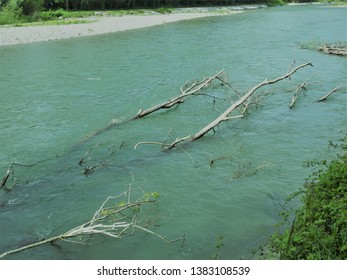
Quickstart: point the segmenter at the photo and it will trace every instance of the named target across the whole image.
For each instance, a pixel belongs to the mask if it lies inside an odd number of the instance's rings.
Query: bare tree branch
[[[329,92],[329,93],[322,97],[316,102],[319,102],[326,101],[331,94],[340,90],[341,89],[337,87],[335,88]]]
[[[304,82],[298,86],[293,96],[292,97],[291,103],[289,107],[291,109],[293,108],[295,104],[301,93],[307,90],[306,86],[307,84],[307,82]]]
[[[121,121],[115,119],[111,121],[108,125],[96,131],[88,136],[83,140],[84,142],[112,128],[125,123],[131,121],[142,118],[159,110],[163,109],[167,109],[172,107],[178,104],[183,102],[186,97],[194,95],[198,92],[205,88],[215,79],[219,79],[224,71],[223,69],[216,74],[210,77],[204,78],[203,80],[196,82],[191,85],[186,84],[185,86],[181,87],[181,94],[167,101],[153,106],[147,109],[139,109],[138,113],[134,116],[129,119]]]
[[[172,242],[171,241],[160,235],[146,228],[146,225],[141,226],[137,218],[138,214],[141,213],[141,207],[145,204],[152,204],[158,201],[159,194],[155,193],[149,194],[145,194],[137,200],[132,202],[130,201],[131,183],[129,186],[129,190],[115,197],[109,196],[101,205],[88,222],[71,229],[62,234],[46,239],[15,249],[0,254],[0,258],[3,258],[9,255],[30,249],[50,243],[73,238],[79,236],[89,236],[91,237],[103,235],[107,237],[116,238],[121,238],[127,236],[132,235],[135,228],[151,234],[169,243]],[[123,196],[125,196],[127,201],[117,201]]]
[[[307,66],[313,66],[311,62],[307,62],[307,63],[300,65],[293,69],[289,72],[281,76],[271,80],[266,79],[262,82],[256,85],[252,88],[243,96],[235,102],[227,109],[217,118],[195,134],[191,137],[188,136],[183,138],[177,139],[172,144],[167,147],[169,149],[173,148],[177,143],[184,141],[188,141],[192,142],[200,138],[220,124],[220,123],[231,119],[230,114],[236,109],[240,106],[245,104],[250,97],[260,88],[266,85],[270,85],[291,77],[294,73],[298,71],[298,70]],[[243,112],[242,116],[247,108],[247,104]]]

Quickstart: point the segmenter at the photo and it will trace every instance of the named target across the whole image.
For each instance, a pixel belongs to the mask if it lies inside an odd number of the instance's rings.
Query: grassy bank
[[[13,25],[17,26],[30,25],[49,25],[72,24],[78,23],[89,22],[88,18],[102,16],[116,16],[133,15],[156,14],[170,14],[173,10],[168,8],[148,9],[149,10],[137,9],[119,10],[97,11],[66,11],[62,9],[54,10],[42,11],[38,11],[30,15],[25,15],[19,7],[12,7],[6,7],[0,10],[0,25]]]
[[[283,221],[279,226],[278,232],[273,235],[271,239],[270,250],[269,256],[275,258],[297,260],[328,260],[347,259],[347,136],[338,144],[330,143],[333,148],[339,151],[335,160],[330,161],[324,160],[306,163],[315,169],[311,176],[307,178],[303,188],[300,192],[293,194],[292,199],[301,195],[302,205],[298,210],[294,211],[287,210],[282,213],[283,217]]]

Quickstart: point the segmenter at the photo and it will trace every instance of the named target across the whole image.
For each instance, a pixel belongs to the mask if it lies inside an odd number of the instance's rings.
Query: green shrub
[[[342,140],[340,145],[334,145],[335,148],[340,148],[342,152],[337,158],[329,163],[325,160],[318,162],[312,162],[308,165],[319,167],[318,171],[314,172],[306,181],[303,190],[302,207],[295,211],[295,217],[290,227],[283,232],[279,231],[272,236],[271,241],[271,251],[282,259],[307,259],[311,260],[316,259],[347,259],[347,137]],[[285,222],[291,216],[291,212],[284,212]]]
[[[269,7],[280,6],[284,5],[288,2],[285,0],[267,0],[266,3]]]
[[[3,7],[0,13],[0,25],[7,24],[17,24],[23,22],[31,21],[37,19],[38,19],[38,14],[41,10],[43,8],[44,0],[9,0]]]
[[[172,13],[172,9],[163,7],[162,7],[155,9],[156,12],[162,14],[168,14]]]
[[[63,17],[64,11],[65,10],[60,9],[59,10],[51,11],[53,10],[45,11],[41,12],[40,14],[40,18],[45,21],[51,20],[55,20],[59,18]]]
[[[23,11],[21,5],[22,0],[9,0],[3,7],[1,11],[0,12],[0,25],[9,24],[13,24],[17,23],[22,19],[23,15]]]

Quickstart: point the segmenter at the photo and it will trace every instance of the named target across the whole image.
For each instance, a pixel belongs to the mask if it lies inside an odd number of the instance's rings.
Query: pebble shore
[[[0,46],[5,46],[47,41],[71,38],[83,36],[89,36],[117,32],[153,26],[168,23],[205,17],[222,15],[235,13],[239,13],[241,11],[230,11],[227,13],[210,13],[206,12],[194,13],[182,13],[164,14],[142,15],[112,16],[105,16],[90,18],[90,22],[78,24],[41,26],[24,26],[20,27],[6,26],[0,27]]]

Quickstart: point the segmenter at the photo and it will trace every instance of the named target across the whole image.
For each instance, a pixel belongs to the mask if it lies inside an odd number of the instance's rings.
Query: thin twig
[[[79,162],[79,165],[82,166],[86,161],[85,162],[85,157],[94,149],[100,144],[97,143],[94,145],[89,149],[88,150],[84,155]]]

